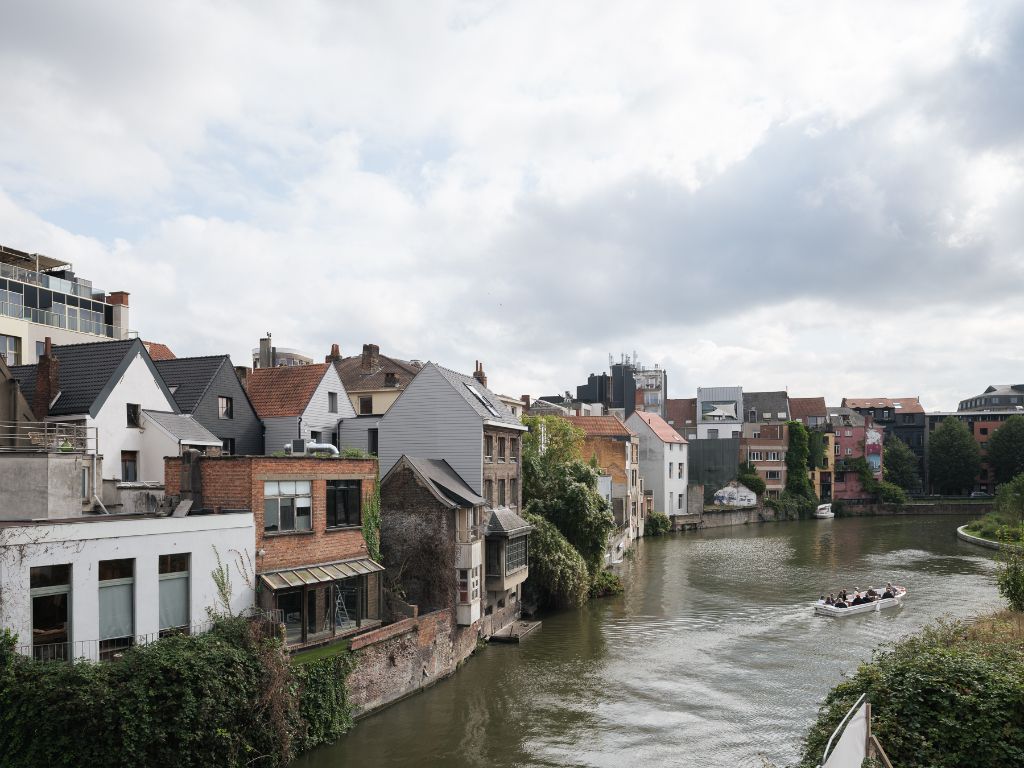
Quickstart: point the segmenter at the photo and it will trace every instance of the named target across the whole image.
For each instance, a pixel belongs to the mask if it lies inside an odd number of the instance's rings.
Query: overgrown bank
[[[120,659],[106,663],[39,662],[14,653],[15,639],[11,634],[0,635],[0,751],[4,765],[13,768],[53,768],[61,766],[283,766],[300,752],[337,738],[352,724],[345,686],[353,658],[346,653],[293,665],[269,625],[238,618],[219,619],[210,633],[194,636],[174,636],[128,650]]]
[[[828,738],[850,708],[863,693],[872,704],[873,729],[894,765],[904,768],[951,768],[970,765],[974,768],[999,768],[1024,764],[1024,614],[1006,610],[973,623],[939,623],[880,652],[853,675],[830,692],[804,742],[800,768],[818,766]]]

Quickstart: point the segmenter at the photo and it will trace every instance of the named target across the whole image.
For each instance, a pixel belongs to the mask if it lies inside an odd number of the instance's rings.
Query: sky
[[[395,358],[431,360],[468,373],[481,359],[493,391],[538,396],[572,389],[625,352],[668,369],[670,397],[693,397],[698,385],[788,390],[792,396],[919,396],[928,410],[948,409],[991,384],[1024,382],[1024,6],[1018,2],[529,2],[100,2],[4,2],[0,18],[0,244],[67,260],[98,288],[131,292],[131,328],[182,356],[227,353],[244,365],[261,335],[320,359],[337,342],[345,356],[372,342]]]

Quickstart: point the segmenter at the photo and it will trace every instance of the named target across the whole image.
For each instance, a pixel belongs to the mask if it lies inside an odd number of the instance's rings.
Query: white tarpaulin
[[[867,710],[868,703],[864,703],[849,720],[842,735],[825,762],[821,768],[859,768],[867,755],[867,737],[868,733]]]

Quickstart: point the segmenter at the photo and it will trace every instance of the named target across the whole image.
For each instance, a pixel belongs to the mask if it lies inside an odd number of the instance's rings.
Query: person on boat
[[[847,608],[848,606],[846,602],[840,597],[834,604],[834,608]]]
[[[817,602],[818,605],[824,605],[826,604],[826,600],[824,595],[820,595],[819,599]]]
[[[861,595],[859,591],[855,591],[855,596],[853,600],[850,605],[852,606],[856,606],[864,604],[865,600]]]
[[[887,583],[886,588],[882,596],[882,599],[891,599],[895,597],[895,590],[891,583]]]
[[[867,592],[866,597],[872,600],[876,599],[880,594],[876,591],[875,591],[873,587],[869,587]]]
[[[836,603],[836,599],[833,593],[830,593],[827,599],[826,600],[826,605],[833,605]]]

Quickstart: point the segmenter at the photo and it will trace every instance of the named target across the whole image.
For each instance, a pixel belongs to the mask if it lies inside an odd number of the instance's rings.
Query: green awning
[[[349,560],[301,568],[284,570],[260,574],[259,579],[273,591],[332,582],[367,574],[384,571],[384,567],[369,558]]]

